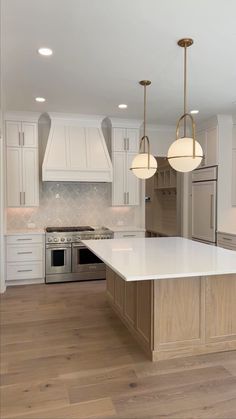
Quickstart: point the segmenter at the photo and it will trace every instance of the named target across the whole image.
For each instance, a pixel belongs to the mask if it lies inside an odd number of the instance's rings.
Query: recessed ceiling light
[[[198,114],[199,112],[199,110],[191,110],[190,113],[193,114]]]
[[[117,106],[121,109],[125,109],[129,106],[126,104],[120,104]]]
[[[44,102],[47,100],[45,98],[41,97],[37,97],[36,96],[35,101],[40,102]]]
[[[46,56],[51,56],[53,53],[52,49],[44,47],[42,47],[38,49],[38,53],[41,55]]]

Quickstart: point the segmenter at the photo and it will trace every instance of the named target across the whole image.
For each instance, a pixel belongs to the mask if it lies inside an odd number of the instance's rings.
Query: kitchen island
[[[170,238],[144,238],[108,240],[101,241],[91,240],[82,242],[106,264],[107,297],[112,307],[146,352],[152,361],[236,349],[236,253],[228,250],[178,237]]]

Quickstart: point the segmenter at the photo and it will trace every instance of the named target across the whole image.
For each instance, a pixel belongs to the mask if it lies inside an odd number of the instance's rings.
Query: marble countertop
[[[150,280],[159,279],[215,275],[236,273],[236,261],[235,252],[218,247],[193,241],[179,237],[162,237],[160,238],[139,238],[104,240],[88,240],[82,241],[86,246],[120,276],[127,281]]]

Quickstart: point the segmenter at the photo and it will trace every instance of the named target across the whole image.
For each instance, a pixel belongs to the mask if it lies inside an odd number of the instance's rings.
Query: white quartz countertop
[[[117,225],[113,226],[111,225],[107,227],[114,232],[124,232],[128,231],[135,232],[144,232],[146,231],[145,228],[141,227],[133,226],[124,226],[126,225],[118,226]]]
[[[226,229],[221,230],[217,231],[217,233],[226,234],[227,234],[231,235],[236,236],[236,230],[230,230],[230,231]]]
[[[15,230],[6,230],[8,231],[4,234],[7,236],[14,235],[24,235],[28,234],[32,235],[37,234],[41,234],[41,235],[45,234],[45,230],[43,229],[17,229]]]
[[[173,278],[201,276],[205,276],[236,273],[236,252],[178,237],[163,237],[159,238],[145,238],[102,240],[86,240],[82,242],[106,264],[125,280],[131,281]]]

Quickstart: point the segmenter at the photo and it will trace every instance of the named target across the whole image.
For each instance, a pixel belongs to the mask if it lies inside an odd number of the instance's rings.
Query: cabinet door
[[[212,182],[193,183],[192,190],[192,236],[197,239],[210,242],[215,242],[216,227],[216,182]]]
[[[26,122],[22,122],[22,127],[23,143],[22,145],[26,147],[37,147],[38,143],[37,136],[37,124],[35,123]]]
[[[124,306],[124,295],[125,285],[125,281],[122,279],[117,275],[115,275],[114,288],[115,286],[114,295],[114,301],[115,305],[120,312],[121,313],[123,314]]]
[[[203,150],[204,157],[203,158],[200,166],[203,167],[206,165],[207,165],[206,160],[207,160],[206,151],[206,132],[205,130],[203,131],[197,132],[196,137],[196,139],[200,144]]]
[[[21,145],[21,122],[13,121],[6,121],[6,142],[7,146],[16,147]]]
[[[21,170],[22,164],[22,149],[19,147],[7,147],[7,203],[9,207],[19,207],[21,204],[22,180],[22,174]]]
[[[129,153],[128,151],[126,161],[126,188],[127,196],[126,200],[128,205],[132,206],[139,205],[140,201],[139,191],[140,187],[140,182],[138,178],[134,175],[130,169],[133,159],[134,158],[136,154],[134,153]]]
[[[112,205],[116,206],[125,205],[125,179],[126,157],[125,159],[126,155],[124,152],[116,152],[114,153],[113,154],[113,174],[112,195]]]
[[[232,158],[232,205],[235,206],[236,206],[236,149],[233,149]]]
[[[139,149],[139,130],[137,129],[127,129],[126,133],[127,143],[127,151],[132,152],[133,152],[137,153]]]
[[[108,267],[106,267],[106,285],[107,293],[113,301],[114,298],[115,292],[115,273]]]
[[[136,282],[125,282],[124,299],[124,316],[129,323],[134,327],[135,326],[136,314]]]
[[[125,151],[126,149],[126,129],[124,128],[113,128],[112,146],[112,150],[115,151]]]
[[[209,129],[206,132],[206,165],[209,166],[218,165],[218,131],[217,127]]]
[[[39,179],[38,156],[38,150],[33,148],[22,148],[22,171],[23,177],[22,175],[23,187],[23,201],[24,199],[23,205],[28,206],[39,206]]]

